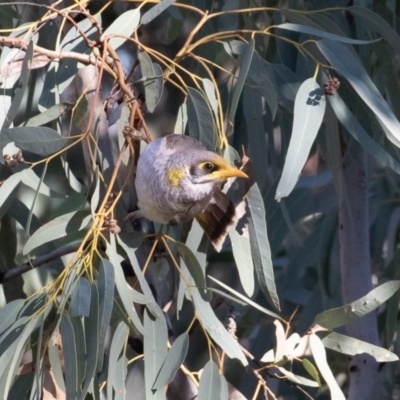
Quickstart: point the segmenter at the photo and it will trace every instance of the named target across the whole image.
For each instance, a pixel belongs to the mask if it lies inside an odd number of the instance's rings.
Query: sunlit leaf
[[[113,380],[113,386],[115,391],[115,395],[114,399],[117,400],[125,400],[126,398],[126,393],[125,380],[127,375],[128,359],[124,356],[117,361]]]
[[[199,390],[197,398],[199,400],[220,400],[221,384],[220,377],[217,365],[215,364],[213,360],[209,360],[203,369],[200,380]]]
[[[130,37],[136,29],[139,23],[140,19],[140,8],[136,8],[127,11],[119,16],[116,20],[114,20],[110,26],[102,33],[101,39],[104,40],[107,36],[112,35],[123,35],[127,37]],[[115,49],[122,45],[127,39],[119,37],[115,37],[110,39],[108,43]]]
[[[167,325],[164,316],[154,319],[147,309],[144,311],[144,346],[145,368],[144,367],[145,375],[146,399],[149,400],[162,400],[166,399],[165,389],[162,387],[157,390],[153,390],[153,385],[167,355],[167,339],[168,341]]]
[[[345,397],[338,384],[327,362],[325,349],[322,343],[320,338],[314,334],[310,334],[310,343],[311,351],[319,371],[328,385],[331,394],[331,398],[335,400],[345,400]]]
[[[298,384],[300,384],[311,387],[319,387],[318,383],[309,379],[296,375],[282,367],[277,367],[280,372],[289,380]]]
[[[56,218],[40,228],[29,238],[24,247],[23,254],[27,254],[37,247],[54,240],[59,239],[68,235],[87,228],[92,219],[89,210],[81,210],[69,213]]]
[[[18,187],[23,177],[23,172],[19,172],[12,175],[6,180],[3,183],[0,187],[0,218],[2,218],[9,208],[13,202],[17,193]]]
[[[308,359],[304,358],[303,357],[302,362],[303,366],[305,369],[318,384],[318,386],[321,386],[320,378],[317,370],[315,367]]]
[[[65,387],[65,383],[63,373],[63,369],[61,365],[60,354],[59,347],[55,344],[54,344],[52,339],[50,339],[48,343],[48,354],[51,367],[56,382],[60,389],[65,392],[66,391]]]
[[[228,384],[224,376],[225,375],[220,375],[221,386],[221,390],[220,399],[223,400],[229,400],[229,389]]]
[[[11,302],[5,305],[0,311],[0,339],[2,334],[2,333],[10,327],[15,321],[19,313],[25,302],[24,300],[20,299]]]
[[[174,131],[174,133],[180,134],[184,134],[188,120],[187,111],[187,107],[185,103],[184,103],[179,107],[176,121]]]
[[[141,24],[145,25],[146,24],[150,22],[154,19],[161,13],[167,9],[172,4],[177,0],[162,0],[162,1],[151,8],[151,9],[144,13],[141,19]]]
[[[280,310],[280,306],[275,284],[275,280],[267,231],[264,203],[259,189],[257,184],[253,184],[248,193],[246,200],[250,211],[251,217],[249,224],[249,231],[251,250],[255,269],[257,277],[262,289],[268,300],[274,307]]]
[[[275,200],[279,201],[290,194],[294,187],[309,155],[311,147],[314,141],[322,122],[325,110],[326,102],[324,93],[313,77],[303,82],[296,96],[294,114],[293,129],[284,167],[276,192]]]
[[[361,317],[376,309],[393,295],[400,287],[400,280],[390,281],[384,283],[371,291],[365,296],[353,302],[343,306],[325,311],[315,317],[315,322],[320,325],[328,329],[333,329],[337,327],[345,325],[349,323],[353,320]]]
[[[159,372],[152,388],[153,390],[157,390],[162,388],[170,383],[173,379],[177,371],[183,363],[185,359],[188,350],[189,342],[189,336],[187,332],[183,332],[174,342]]]
[[[100,184],[99,173],[99,169],[96,165],[96,167],[93,172],[93,177],[92,186],[94,189],[90,200],[90,204],[91,212],[93,220],[95,219],[96,210],[99,205],[100,195]]]
[[[341,334],[335,332],[319,331],[317,334],[322,340],[323,345],[327,348],[329,348],[338,352],[352,356],[359,354],[366,353],[375,358],[377,362],[389,362],[398,361],[399,357],[395,354],[381,347]]]

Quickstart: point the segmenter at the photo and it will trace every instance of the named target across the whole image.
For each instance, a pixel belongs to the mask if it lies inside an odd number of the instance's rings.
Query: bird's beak
[[[218,160],[213,160],[213,161],[218,167],[218,169],[210,174],[209,177],[216,180],[222,180],[233,177],[248,178],[248,175],[242,171],[237,168],[232,166],[226,161],[222,158],[218,158]]]

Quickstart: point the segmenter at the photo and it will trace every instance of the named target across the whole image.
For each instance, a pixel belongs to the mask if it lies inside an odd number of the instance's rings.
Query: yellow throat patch
[[[180,168],[170,168],[167,172],[167,181],[170,187],[178,187],[180,184],[185,174],[185,170]]]

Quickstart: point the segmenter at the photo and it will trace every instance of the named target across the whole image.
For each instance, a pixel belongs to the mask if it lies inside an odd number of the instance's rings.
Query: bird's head
[[[248,176],[243,172],[230,164],[217,154],[207,151],[195,152],[189,164],[168,168],[167,177],[170,185],[175,187],[180,185],[183,181],[189,180],[191,183],[196,185],[201,184],[219,184],[228,178],[235,177],[248,178]]]

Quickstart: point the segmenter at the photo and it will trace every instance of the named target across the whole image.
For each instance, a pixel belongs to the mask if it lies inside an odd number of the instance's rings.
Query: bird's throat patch
[[[167,180],[169,185],[173,187],[178,187],[180,184],[185,174],[185,170],[180,168],[170,168],[167,173]]]

